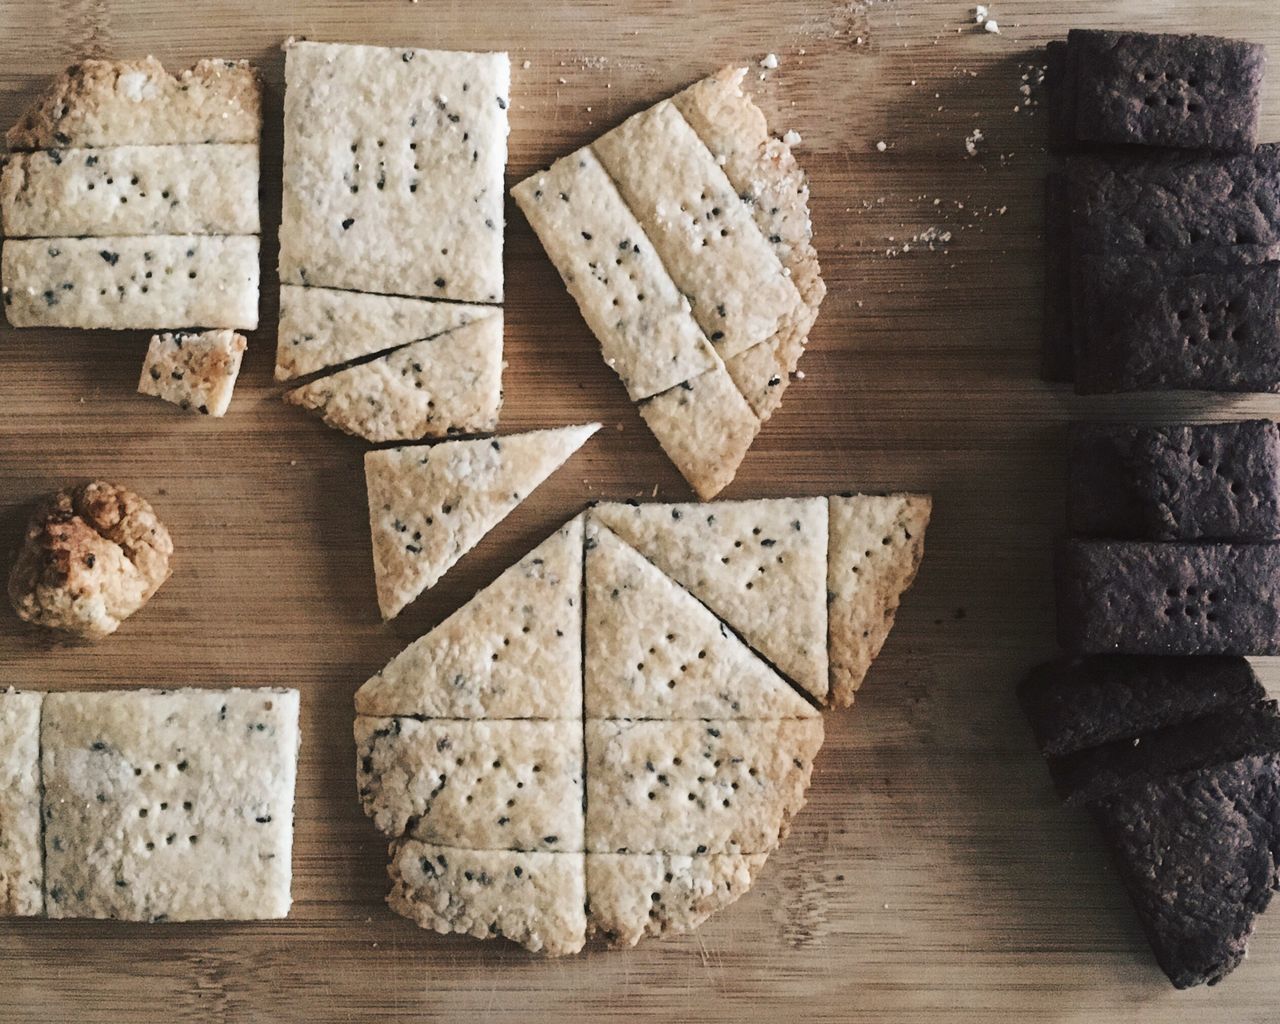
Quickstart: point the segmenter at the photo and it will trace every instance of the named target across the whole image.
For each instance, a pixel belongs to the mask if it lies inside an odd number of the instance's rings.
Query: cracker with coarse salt
[[[44,797],[45,905],[50,918],[85,917],[140,921],[178,921],[282,918],[289,911],[294,792],[299,741],[297,690],[234,690],[106,691],[46,694],[41,732]]]
[[[508,128],[509,60],[505,53],[472,53],[289,41],[286,45],[283,198],[279,264],[281,282],[490,304],[502,301],[503,182]]]
[[[225,415],[230,403],[247,343],[243,336],[230,330],[201,332],[174,332],[154,335],[151,339],[138,386],[139,393],[160,398],[184,410],[217,417]]]
[[[40,742],[40,720],[43,694],[10,689],[0,691],[0,916],[40,916],[43,912],[43,867],[41,815]]]

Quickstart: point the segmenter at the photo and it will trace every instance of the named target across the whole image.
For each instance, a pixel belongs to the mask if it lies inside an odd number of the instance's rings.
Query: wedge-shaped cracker
[[[691,314],[689,301],[674,283],[651,242],[590,148],[573,152],[511,190],[599,342],[606,362],[617,372],[634,402],[667,390],[716,366],[716,359],[701,328]]]
[[[502,436],[493,439],[445,442],[441,444],[372,451],[364,456],[378,602],[384,619],[390,619],[439,578],[599,429],[599,423]]]
[[[777,256],[710,151],[671,101],[664,101],[637,114],[593,143],[592,147],[655,246],[674,282],[690,299],[693,315],[724,359],[774,336],[783,320],[803,302]]]
[[[177,235],[148,237],[5,239],[0,265],[5,313],[12,327],[38,326],[125,329],[183,329],[193,327],[255,329],[258,321],[259,245],[258,237]]]
[[[42,731],[45,808],[46,908],[50,917],[88,917],[143,921],[281,918],[289,911],[294,788],[299,737],[296,690],[176,690],[48,694],[45,698]]]
[[[32,237],[194,234],[234,235],[260,232],[258,200],[259,153],[257,144],[199,146],[125,146],[100,150],[76,149],[13,154],[0,175],[0,217],[7,237]]]
[[[867,672],[891,631],[902,595],[912,584],[923,556],[925,532],[931,513],[931,499],[926,495],[897,495],[883,496],[855,495],[829,498],[828,606],[831,701],[836,706],[850,706]]]
[[[137,60],[86,59],[68,67],[5,135],[10,150],[121,146],[224,143],[257,143],[261,132],[261,84],[256,70],[248,62],[214,59],[199,60],[193,67],[171,74],[152,56]]]
[[[722,502],[709,506],[690,504],[601,504],[591,514],[693,594],[783,672],[820,700],[827,695],[827,502],[822,498]]]
[[[37,916],[43,914],[43,863],[41,822],[40,721],[42,694],[10,690],[0,690],[0,916]]]
[[[747,891],[769,854],[730,854],[693,857],[658,854],[625,854],[591,853],[586,856],[587,886],[591,931],[604,933],[615,947],[635,946],[643,937],[692,932],[714,913],[731,905]]]
[[[294,42],[286,46],[283,206],[280,239],[281,282],[473,302],[502,301],[503,180],[508,126],[509,61],[507,55]]]
[[[275,380],[285,381],[451,331],[489,316],[500,315],[500,311],[492,307],[430,301],[322,288],[282,285]]]
[[[579,721],[524,721],[420,720],[409,718],[374,718],[361,716],[356,718],[357,778],[362,805],[381,832],[392,837],[408,835],[424,841],[468,848],[580,852],[583,848],[582,775],[582,733]]]
[[[552,535],[437,627],[404,650],[357,691],[354,701],[359,715],[411,715],[431,718],[520,719],[580,718],[582,713],[582,565],[583,517],[576,518]]]
[[[813,717],[819,713],[729,631],[707,609],[610,530],[593,522],[588,530],[586,564],[585,713],[592,718],[633,719],[768,719]]]
[[[502,936],[532,951],[557,956],[580,952],[586,937],[584,858],[581,854],[468,850],[405,839],[392,844],[389,871],[393,885],[387,901],[392,910],[440,934],[460,933],[482,940]]]
[[[285,401],[318,413],[329,426],[374,442],[392,441],[493,431],[497,425],[502,396],[502,317],[498,313],[442,335],[412,343],[371,360],[331,374],[286,393]]]
[[[230,330],[220,330],[199,333],[181,332],[158,334],[151,339],[138,386],[139,393],[160,398],[186,410],[216,417],[224,416],[230,403],[247,343],[243,336]]]
[[[787,833],[791,817],[803,807],[814,757],[823,740],[822,718],[769,721],[586,721],[587,839],[589,853],[656,853],[690,855],[770,852]]]

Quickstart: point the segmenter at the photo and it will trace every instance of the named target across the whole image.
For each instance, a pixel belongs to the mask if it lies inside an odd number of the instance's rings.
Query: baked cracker
[[[43,877],[41,820],[40,723],[42,694],[0,689],[0,917],[19,916],[39,916],[43,914]]]
[[[138,393],[160,398],[185,410],[221,418],[229,407],[247,343],[243,336],[230,330],[201,332],[179,332],[156,334],[151,339],[138,384]]]

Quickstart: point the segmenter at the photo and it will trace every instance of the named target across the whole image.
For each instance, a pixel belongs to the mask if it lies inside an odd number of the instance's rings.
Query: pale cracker
[[[500,302],[503,297],[502,256],[509,69],[508,55],[294,42],[286,46],[283,199],[279,265],[281,282],[473,302]]]
[[[10,150],[111,146],[228,143],[257,143],[261,134],[261,83],[256,69],[244,60],[203,59],[192,67],[170,75],[153,56],[135,60],[86,59],[68,67],[53,82],[39,99],[5,135]]]
[[[786,836],[791,817],[803,807],[815,756],[823,741],[823,721],[820,717],[769,721],[586,721],[587,852],[681,854],[768,853]]]
[[[0,265],[5,313],[11,325],[119,329],[256,328],[258,319],[259,239],[251,236],[180,236],[32,239],[5,239]]]
[[[923,556],[925,534],[931,513],[931,498],[926,495],[901,494],[885,496],[854,495],[829,498],[828,614],[832,704],[848,707],[892,628],[901,597],[914,580]]]
[[[478,939],[504,937],[532,951],[555,957],[580,952],[586,939],[584,860],[583,854],[467,850],[404,839],[392,843],[389,872],[393,885],[387,901],[391,909],[423,927],[444,934],[466,934]]]
[[[663,719],[771,719],[814,716],[819,713],[752,652],[705,607],[610,530],[592,520],[586,535],[585,713],[592,718]]]
[[[586,856],[587,892],[591,931],[605,934],[615,948],[635,946],[643,937],[686,933],[695,930],[710,916],[736,902],[750,888],[755,876],[769,857],[767,853],[750,855],[730,854],[693,857],[658,854],[625,854],[591,853]]]
[[[433,301],[282,284],[280,292],[280,309],[275,380],[285,381],[426,338],[434,337],[484,318],[501,314],[495,307]]]
[[[257,234],[260,230],[258,197],[259,151],[255,143],[224,145],[125,146],[100,150],[74,149],[12,154],[0,175],[0,217],[7,237],[59,237],[192,234],[231,235]]]
[[[582,726],[580,721],[502,721],[356,717],[357,783],[363,807],[378,829],[392,838],[407,834],[424,841],[468,848],[580,852],[583,848],[582,776]]]
[[[160,398],[183,409],[217,417],[225,415],[230,403],[247,343],[243,336],[230,330],[198,332],[177,332],[154,335],[151,339],[138,386],[139,393]]]
[[[366,453],[365,466],[374,564],[379,605],[384,619],[391,619],[423,591],[427,589],[599,429],[599,423],[501,436],[490,439],[446,442],[438,445],[378,450]]]
[[[327,425],[374,442],[399,441],[493,431],[497,426],[502,397],[502,349],[503,321],[500,314],[482,319],[439,336],[418,341],[298,387],[284,395],[286,401],[320,414]]]
[[[693,504],[602,504],[591,513],[709,607],[777,668],[820,700],[828,691],[826,584],[828,531],[826,498],[799,498]]]
[[[717,361],[706,337],[692,315],[688,300],[671,279],[654,247],[593,152],[586,147],[557,161],[548,169],[523,181],[511,190],[601,346],[605,362],[619,374],[633,402],[655,395],[714,367]]]
[[[141,921],[281,918],[289,912],[293,808],[299,735],[297,690],[237,690],[55,692],[45,697],[42,732],[45,807],[46,907],[50,917],[89,917]]]
[[[357,713],[376,716],[409,715],[440,718],[531,719],[581,718],[582,711],[582,572],[583,516],[576,517],[543,542],[437,627],[405,649],[355,693]]]
[[[42,693],[0,690],[0,916],[40,916],[43,912],[43,860],[41,832],[40,729]]]

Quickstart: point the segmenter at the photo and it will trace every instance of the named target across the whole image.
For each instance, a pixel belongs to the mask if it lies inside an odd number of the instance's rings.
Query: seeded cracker
[[[138,386],[139,393],[160,398],[185,410],[215,417],[226,415],[247,345],[244,336],[228,330],[198,333],[178,332],[154,335],[151,339]]]
[[[0,690],[0,916],[37,916],[43,914],[43,871],[41,841],[40,803],[41,799],[39,735],[42,694],[9,690]]]

